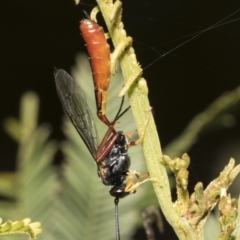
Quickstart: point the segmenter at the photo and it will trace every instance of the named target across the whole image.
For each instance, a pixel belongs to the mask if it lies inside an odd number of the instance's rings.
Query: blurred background
[[[239,66],[240,48],[240,3],[236,0],[207,1],[203,0],[190,1],[186,0],[181,1],[141,0],[123,0],[123,22],[128,35],[132,37],[138,60],[144,70],[143,75],[148,84],[150,101],[160,137],[162,148],[166,147],[173,139],[177,137],[194,117],[205,109],[216,99],[223,94],[238,87],[240,82],[240,70]],[[79,32],[79,21],[83,19],[82,9],[88,12],[97,4],[92,0],[83,0],[77,7],[72,0],[30,1],[22,1],[1,1],[0,6],[1,31],[0,44],[0,62],[1,76],[0,99],[0,157],[0,171],[14,171],[16,167],[17,144],[5,131],[2,124],[5,118],[11,116],[18,117],[20,97],[27,91],[31,90],[39,94],[40,104],[38,124],[48,123],[51,128],[51,138],[59,141],[65,138],[61,130],[63,112],[62,107],[57,96],[53,76],[53,67],[62,68],[69,73],[77,61],[77,57],[80,52],[87,52]],[[213,122],[210,129],[205,129],[198,137],[198,141],[187,151],[191,158],[191,177],[190,190],[197,181],[202,181],[205,185],[219,173],[230,157],[234,157],[240,163],[239,140],[240,126],[240,104],[235,104],[233,108],[228,109],[222,121]],[[58,153],[55,158],[57,162],[63,157]],[[101,24],[101,17],[99,13],[99,20]]]

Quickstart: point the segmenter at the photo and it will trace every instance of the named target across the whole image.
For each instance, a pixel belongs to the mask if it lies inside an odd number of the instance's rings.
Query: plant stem
[[[190,231],[188,223],[184,224],[179,218],[174,210],[171,195],[169,182],[165,166],[161,161],[162,153],[157,131],[153,118],[151,115],[147,128],[142,145],[150,177],[154,179],[153,186],[161,208],[167,220],[171,224],[179,238],[180,239],[195,239],[189,233],[187,238],[185,233]],[[137,62],[133,47],[130,46],[125,49],[125,52],[121,55],[119,60],[125,81],[132,78],[134,75],[139,76],[129,90],[128,93],[132,111],[138,131],[141,133],[144,128],[146,117],[150,107],[147,95],[148,91],[146,82],[139,73],[141,70]],[[109,34],[115,47],[115,48],[122,42],[126,41],[127,37],[121,21],[120,22],[121,16],[117,16],[118,23],[110,20],[111,12],[114,6],[112,0],[105,1],[103,0],[97,0],[97,2],[109,31]]]

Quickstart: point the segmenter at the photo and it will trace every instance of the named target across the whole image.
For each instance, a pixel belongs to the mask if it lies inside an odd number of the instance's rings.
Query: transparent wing
[[[92,155],[95,160],[96,158],[96,154],[99,143],[98,137],[96,129],[89,106],[87,102],[86,95],[85,93],[75,81],[68,73],[61,69],[60,69],[55,72],[55,81],[58,95],[63,106],[67,114],[78,132],[83,140],[88,149]]]

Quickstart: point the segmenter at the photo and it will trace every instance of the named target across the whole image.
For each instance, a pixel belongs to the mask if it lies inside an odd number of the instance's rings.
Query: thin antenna
[[[118,209],[119,198],[115,198],[114,202],[115,204],[115,220],[116,234],[116,240],[120,240],[120,233],[119,224]]]
[[[85,15],[85,19],[90,19],[90,17],[88,13],[86,11],[82,10],[83,14]]]
[[[124,97],[126,96],[123,96],[122,99],[119,109],[114,119],[111,123],[111,124],[115,124],[118,119],[128,111],[131,107],[132,106],[127,107],[121,114],[121,112],[124,102]]]

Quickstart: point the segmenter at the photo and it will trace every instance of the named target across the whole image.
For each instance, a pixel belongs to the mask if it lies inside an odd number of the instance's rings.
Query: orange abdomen
[[[110,124],[105,115],[106,113],[106,107],[107,93],[110,82],[110,48],[108,44],[102,27],[100,27],[96,22],[86,19],[80,22],[80,30],[82,34],[83,38],[86,43],[87,48],[90,59],[95,89],[96,102],[97,106],[97,111],[99,118],[103,121],[108,125]],[[103,116],[104,120],[100,117]]]

